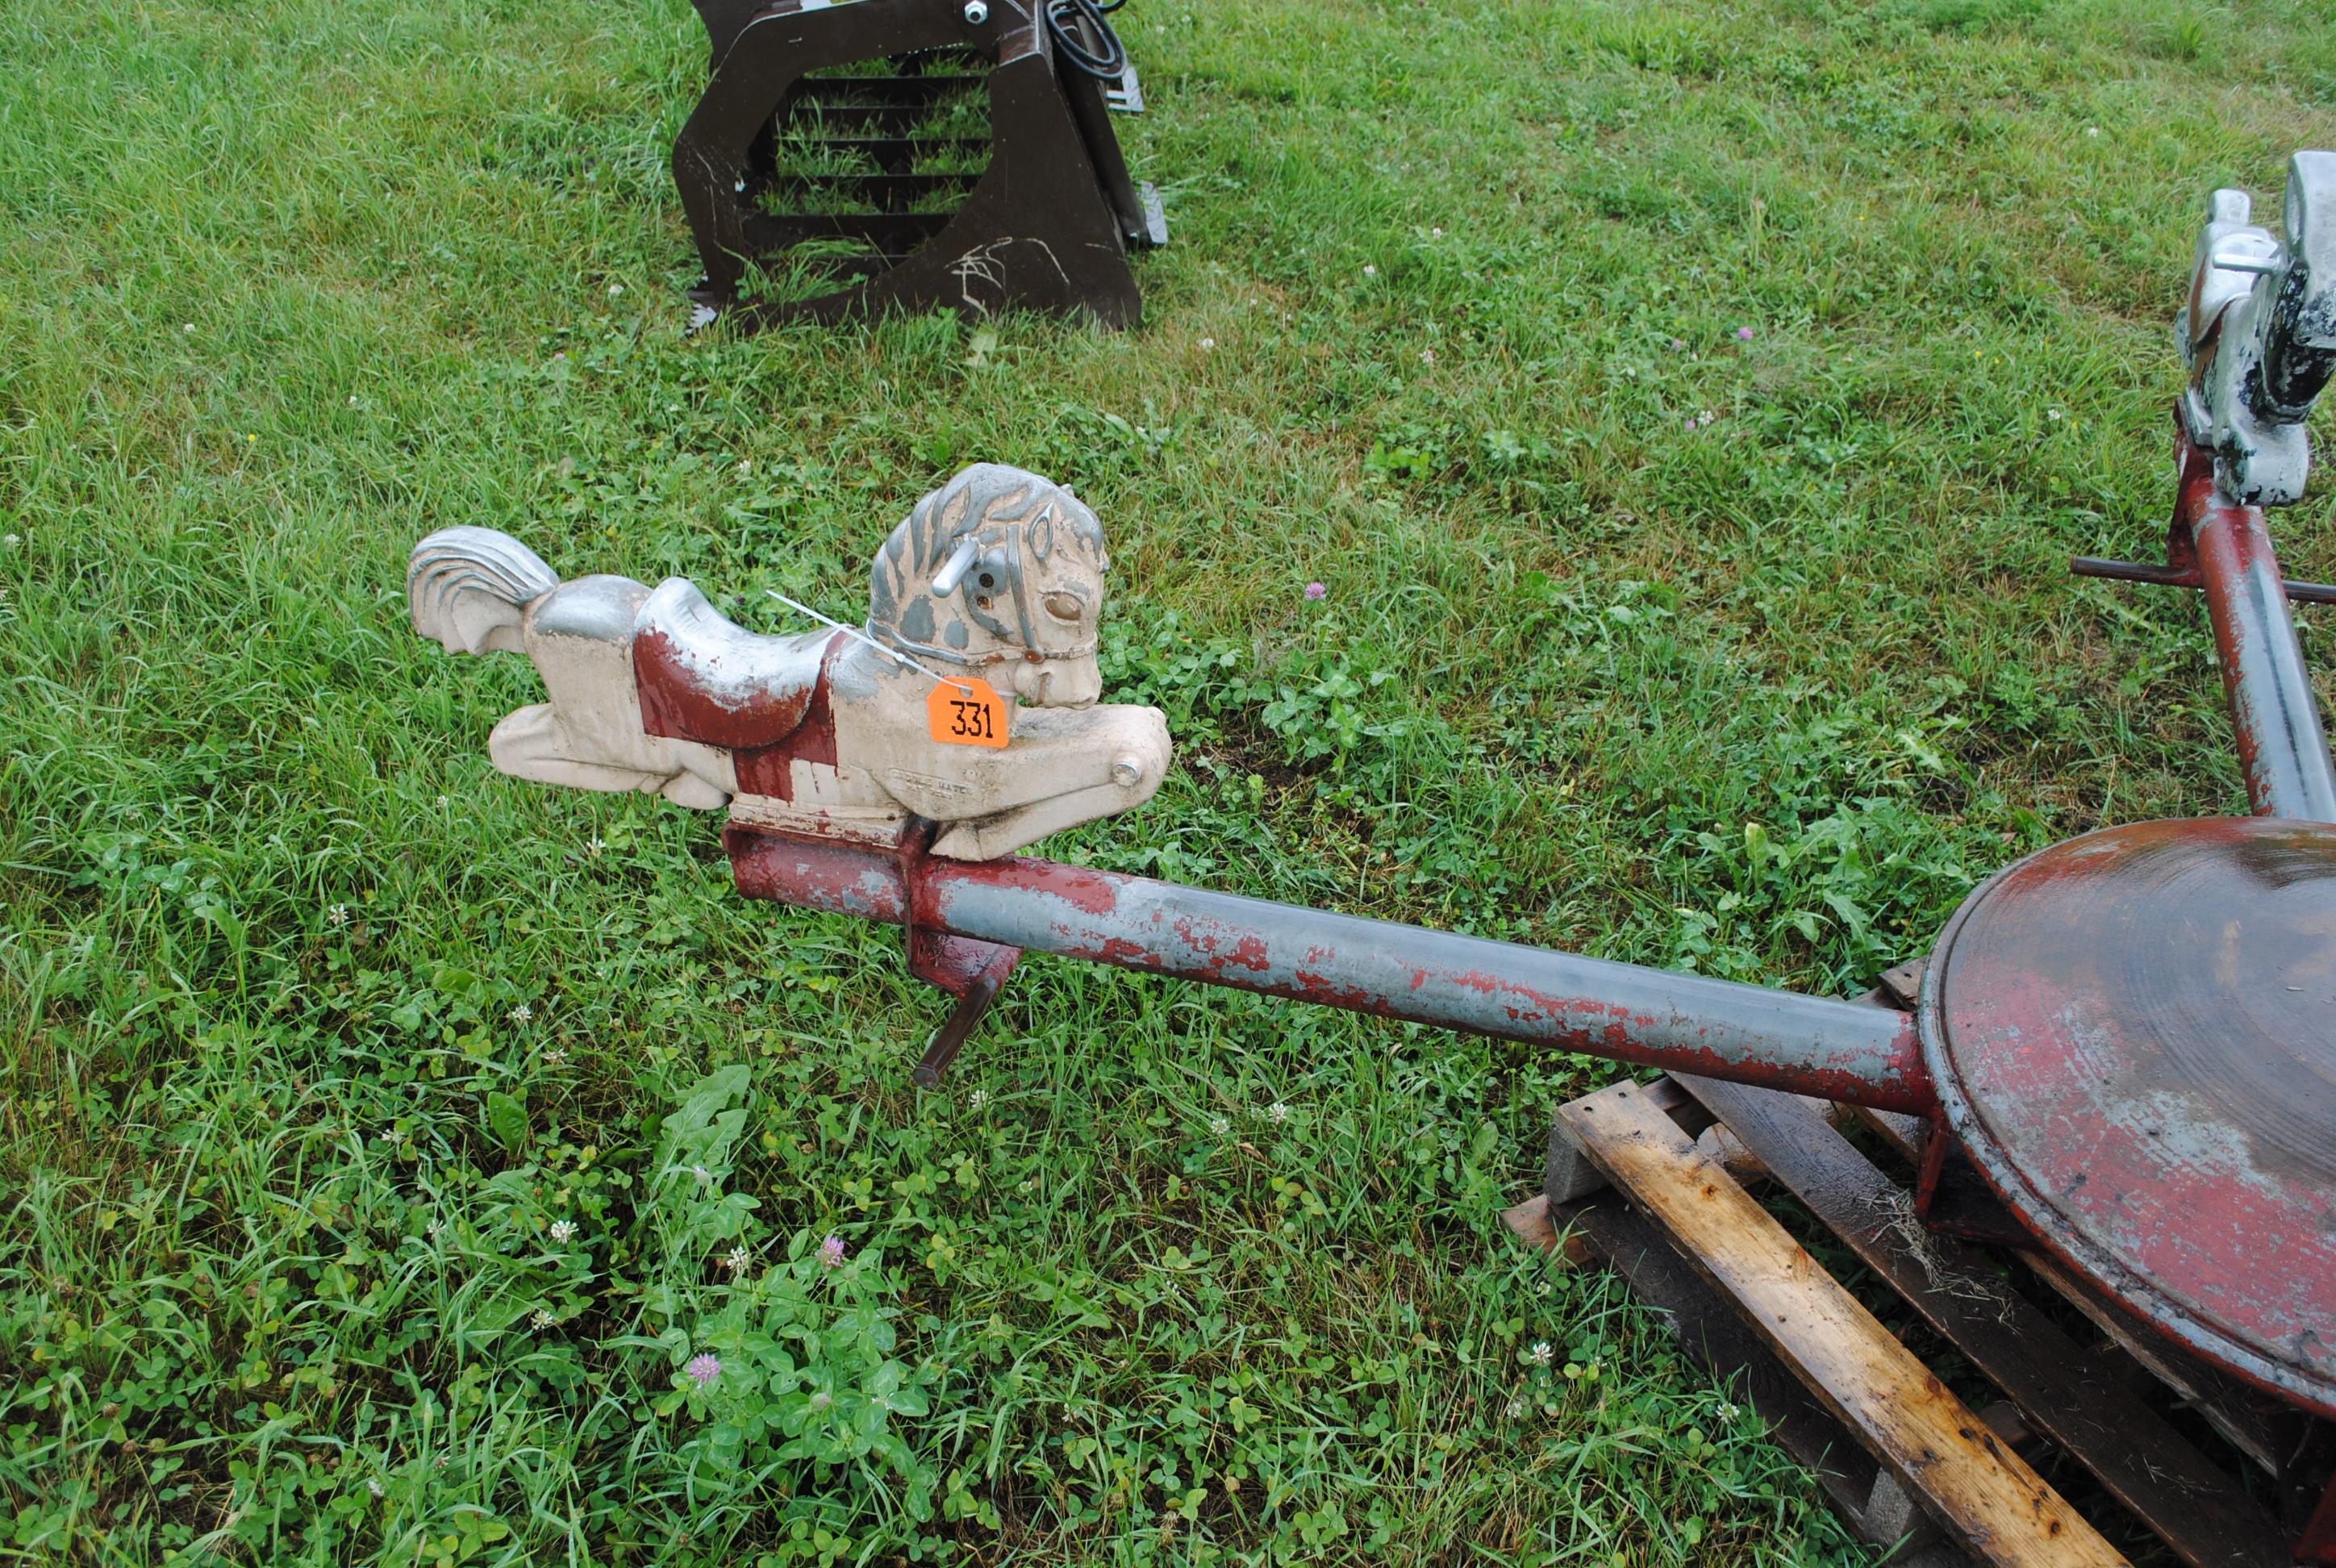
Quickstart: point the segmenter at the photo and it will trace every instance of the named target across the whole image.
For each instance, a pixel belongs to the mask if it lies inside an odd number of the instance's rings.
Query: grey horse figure
[[[534,551],[498,531],[458,526],[430,534],[412,552],[407,593],[414,629],[456,652],[523,651],[538,668],[550,699],[506,716],[488,740],[494,765],[513,776],[595,790],[650,792],[693,809],[729,807],[737,822],[813,836],[895,840],[912,817],[938,823],[932,852],[969,861],[1001,856],[1060,829],[1140,805],[1159,788],[1172,755],[1164,716],[1153,706],[1103,705],[1096,648],[1108,560],[1101,521],[1066,489],[1021,469],[978,463],[922,499],[876,554],[866,627],[767,637],[726,620],[686,579],[670,578],[653,589],[628,578],[599,574],[563,583]],[[934,716],[945,698],[979,694],[1002,722],[980,745],[956,740]]]

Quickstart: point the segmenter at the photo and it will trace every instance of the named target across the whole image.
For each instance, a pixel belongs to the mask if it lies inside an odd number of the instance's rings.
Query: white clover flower
[[[533,1015],[530,1008],[528,1004],[522,1003],[510,1009],[509,1019],[515,1024],[524,1024],[531,1020]]]
[[[530,1321],[532,1328],[539,1331],[548,1330],[554,1326],[556,1321],[548,1310],[540,1308],[531,1315]]]
[[[20,546],[22,541],[20,535],[14,532],[5,533],[4,540],[0,540],[0,543],[4,543],[8,549],[15,549]]]
[[[1521,1398],[1512,1398],[1507,1404],[1505,1409],[1506,1418],[1513,1421],[1522,1418],[1527,1411],[1525,1402]]]
[[[1376,277],[1377,272],[1376,266],[1372,264],[1366,264],[1362,270],[1364,277]]]
[[[550,1229],[550,1237],[556,1242],[563,1244],[574,1239],[578,1233],[579,1228],[574,1222],[564,1218],[554,1222]]]
[[[443,1222],[433,1218],[425,1228],[425,1237],[433,1242],[439,1238],[443,1228]]]
[[[1212,1117],[1210,1124],[1210,1129],[1213,1136],[1222,1138],[1231,1135],[1231,1125],[1228,1117],[1222,1115]]]
[[[377,1142],[394,1144],[400,1142],[400,1135],[393,1125],[382,1128],[376,1135]]]
[[[367,1478],[366,1489],[373,1497],[380,1498],[385,1495],[385,1487],[378,1476]]]
[[[1287,1124],[1290,1115],[1290,1109],[1286,1103],[1277,1101],[1270,1106],[1266,1114],[1270,1121],[1278,1125]]]
[[[620,283],[612,283],[608,286],[608,294],[612,297],[622,295],[624,291],[624,286]]]
[[[2056,407],[2048,409],[2048,419],[2057,422],[2063,418],[2063,412],[2059,409]]]
[[[1420,359],[1423,364],[1432,365],[1436,361],[1436,356],[1435,351],[1431,348],[1426,348],[1421,351]]]
[[[1554,1352],[1550,1343],[1544,1340],[1535,1342],[1526,1353],[1523,1359],[1532,1365],[1543,1368],[1550,1366],[1553,1359]]]
[[[753,463],[751,459],[743,459],[736,464],[736,472],[743,477],[751,475],[753,472]]]
[[[1719,1414],[1723,1419],[1733,1420],[1740,1414],[1739,1407],[1732,1402],[1723,1402],[1718,1408]]]
[[[564,1064],[567,1058],[567,1054],[563,1047],[550,1047],[542,1052],[542,1059],[547,1066],[557,1066]]]
[[[1199,340],[1198,346],[1204,351],[1212,350],[1216,346],[1216,340],[1212,336],[1204,336]]]
[[[351,913],[346,903],[335,903],[328,908],[327,916],[329,923],[336,928],[346,928],[350,922]],[[14,536],[10,536],[13,543]]]
[[[735,1247],[721,1260],[723,1267],[735,1274],[743,1271],[752,1264],[752,1254],[744,1244]]]
[[[1440,227],[1431,229],[1431,238],[1439,238],[1443,237],[1444,231]]]
[[[195,332],[196,328],[194,324],[190,322],[182,325],[182,333],[190,335]]]
[[[987,1090],[977,1088],[968,1097],[968,1109],[977,1113],[986,1110],[991,1097]]]

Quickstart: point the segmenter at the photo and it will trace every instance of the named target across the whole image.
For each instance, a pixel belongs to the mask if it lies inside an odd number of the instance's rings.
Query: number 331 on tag
[[[1004,747],[1009,744],[1010,709],[1007,700],[981,679],[968,678],[963,681],[944,681],[935,687],[928,700],[929,726],[931,738],[939,744]]]

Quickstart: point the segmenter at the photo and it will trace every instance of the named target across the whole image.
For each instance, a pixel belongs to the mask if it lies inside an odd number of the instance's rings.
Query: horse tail
[[[407,585],[410,613],[415,632],[437,639],[451,652],[521,651],[521,619],[525,606],[559,586],[560,579],[541,559],[517,540],[497,531],[475,527],[453,527],[435,531],[416,544],[410,558]]]

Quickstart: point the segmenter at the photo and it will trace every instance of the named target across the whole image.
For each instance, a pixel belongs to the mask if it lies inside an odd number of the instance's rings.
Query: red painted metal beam
[[[1912,1018],[1884,1009],[1261,901],[1023,857],[966,863],[732,826],[725,836],[741,893],[1034,951],[1041,951],[1583,1054],[1903,1111],[1925,1112],[1936,1104]]]
[[[2336,775],[2289,609],[2286,589],[2261,508],[2231,505],[2215,490],[2213,456],[2194,447],[2185,433],[2179,439],[2181,471],[2175,532],[2186,531],[2195,549],[2195,570],[2205,594],[2220,657],[2241,762],[2255,814],[2336,823]]]

